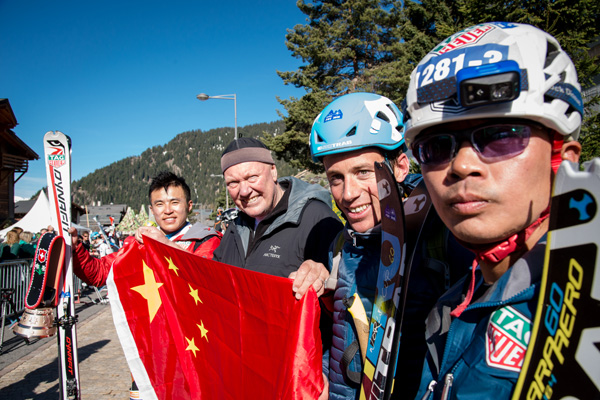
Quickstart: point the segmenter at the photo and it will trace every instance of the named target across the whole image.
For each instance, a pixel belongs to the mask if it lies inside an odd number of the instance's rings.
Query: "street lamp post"
[[[237,130],[237,107],[236,94],[210,96],[204,93],[201,93],[196,96],[197,99],[201,101],[205,101],[211,99],[222,99],[233,100],[234,102],[234,138],[236,141],[238,137]]]
[[[226,183],[225,184],[226,202],[226,209],[229,209],[229,200],[228,191]],[[220,177],[224,179],[224,175],[222,174],[212,174],[209,176],[214,177]]]

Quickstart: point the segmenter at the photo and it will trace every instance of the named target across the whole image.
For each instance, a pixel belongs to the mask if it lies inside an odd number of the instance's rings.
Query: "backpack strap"
[[[329,278],[326,279],[324,283],[324,294],[319,297],[319,301],[324,307],[325,311],[331,316],[333,315],[334,305],[333,295],[335,291],[337,284],[339,273],[339,265],[341,261],[341,252],[344,242],[343,230],[339,232],[334,240],[333,255],[332,263]]]
[[[355,340],[346,348],[342,356],[340,364],[342,371],[350,382],[356,387],[360,386],[362,373],[350,369],[350,365],[355,355],[359,349],[359,343]]]
[[[344,229],[337,234],[337,235],[334,241],[333,256],[331,269],[329,278],[325,281],[325,289],[335,290],[339,274],[339,265],[341,261],[341,252],[344,242]]]

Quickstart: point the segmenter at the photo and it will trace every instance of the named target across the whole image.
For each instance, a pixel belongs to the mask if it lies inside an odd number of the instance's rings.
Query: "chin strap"
[[[540,225],[543,221],[549,217],[550,207],[549,205],[542,213],[538,219],[525,229],[500,242],[484,248],[476,247],[467,243],[461,243],[467,248],[475,253],[475,258],[472,265],[471,272],[471,278],[468,290],[464,301],[449,314],[454,317],[458,317],[470,303],[473,297],[475,286],[475,272],[478,265],[481,261],[486,261],[494,263],[500,262],[511,254],[524,248],[527,240]]]
[[[475,272],[478,265],[481,261],[486,261],[494,263],[499,262],[511,254],[524,248],[526,242],[543,221],[549,217],[550,209],[550,204],[542,213],[538,219],[528,227],[503,241],[484,248],[471,245],[467,243],[460,242],[466,247],[475,253],[475,258],[472,265],[472,272],[469,288],[464,301],[451,312],[451,316],[458,317],[470,303],[473,296],[475,284]],[[562,161],[562,156],[561,152],[564,141],[564,136],[557,132],[554,132],[551,138],[552,149],[551,162],[551,167],[555,175]]]
[[[561,153],[564,142],[564,137],[560,134],[555,131],[552,140],[552,148],[551,165],[552,171],[556,174],[559,167],[562,161],[562,155]]]

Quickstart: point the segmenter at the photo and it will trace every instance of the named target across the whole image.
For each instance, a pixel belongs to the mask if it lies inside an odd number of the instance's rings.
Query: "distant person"
[[[17,227],[13,227],[11,230],[17,233],[18,236],[20,236],[20,235],[24,230],[23,228],[16,226]]]
[[[312,185],[293,177],[278,178],[278,172],[270,152],[262,142],[253,138],[241,137],[231,142],[224,151],[221,158],[221,166],[227,189],[239,211],[236,218],[229,224],[219,247],[215,251],[213,259],[227,264],[276,276],[287,277],[298,269],[304,260],[311,259],[321,263],[327,263],[329,245],[342,227],[342,223],[332,210],[330,193],[318,185]],[[316,271],[310,283],[319,294],[324,291],[324,280],[328,277],[327,269]]]
[[[106,243],[102,235],[98,232],[93,232],[91,236],[91,253],[94,257],[101,258],[113,252],[108,243]]]
[[[83,231],[80,236],[81,236],[81,243],[89,252],[91,244],[90,241],[90,235],[89,231]]]
[[[215,229],[220,232],[224,232],[232,221],[234,221],[237,216],[238,212],[237,208],[231,208],[225,211],[224,212],[220,207],[215,220]]]
[[[35,253],[35,246],[32,242],[33,238],[33,233],[28,231],[23,231],[19,236],[20,240],[19,243],[18,258],[33,258]]]
[[[17,258],[20,246],[19,243],[19,235],[18,231],[13,229],[8,232],[7,233],[4,241],[1,245],[0,254],[0,260],[4,261],[5,260],[12,260]]]

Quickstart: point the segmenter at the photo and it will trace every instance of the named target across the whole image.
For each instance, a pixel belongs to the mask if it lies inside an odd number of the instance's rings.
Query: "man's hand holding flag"
[[[115,262],[108,280],[109,293],[115,324],[134,378],[144,399],[242,399],[249,398],[274,399],[317,398],[323,387],[321,367],[322,348],[319,329],[320,310],[316,294],[312,290],[299,301],[293,296],[291,280],[250,271],[215,262],[146,238],[143,246],[135,243],[125,249]]]

